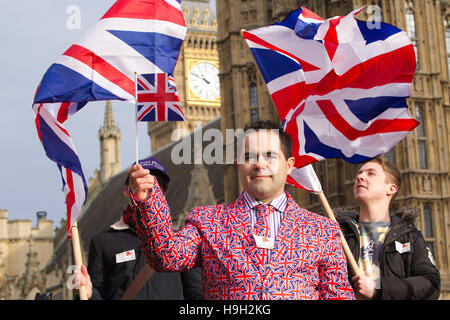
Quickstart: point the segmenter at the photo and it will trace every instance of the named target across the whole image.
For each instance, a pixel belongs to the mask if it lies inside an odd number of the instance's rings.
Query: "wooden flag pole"
[[[77,270],[81,270],[82,260],[80,241],[79,236],[77,222],[75,222],[72,226],[71,230],[72,234],[72,243],[74,256],[75,264],[77,268]],[[87,295],[86,286],[84,285],[80,285],[79,292],[80,300],[88,300]]]
[[[355,275],[363,275],[353,255],[343,234],[341,230],[340,229],[341,240],[343,249],[346,256],[349,264],[352,271]],[[332,210],[323,192],[320,192],[318,195],[321,203],[327,215],[331,220],[336,221],[336,219]]]

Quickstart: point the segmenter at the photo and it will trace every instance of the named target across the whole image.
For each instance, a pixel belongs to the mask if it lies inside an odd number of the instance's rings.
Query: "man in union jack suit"
[[[185,226],[175,234],[172,228],[170,210],[156,179],[138,164],[128,169],[130,180],[130,196],[139,209],[137,213],[137,232],[149,263],[158,271],[179,271],[201,266],[205,299],[354,299],[354,293],[348,280],[346,260],[342,249],[338,224],[324,217],[300,208],[284,188],[287,177],[294,165],[294,158],[290,156],[292,142],[289,135],[280,130],[277,125],[268,121],[258,121],[246,127],[243,145],[237,145],[242,148],[237,163],[238,173],[244,190],[234,203],[201,207],[192,209],[186,220]]]

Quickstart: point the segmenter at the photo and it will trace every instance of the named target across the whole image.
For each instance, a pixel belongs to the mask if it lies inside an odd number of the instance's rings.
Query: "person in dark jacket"
[[[360,299],[393,299],[397,300],[410,299],[437,299],[440,294],[440,275],[435,263],[431,252],[421,233],[413,223],[412,209],[404,209],[390,215],[390,202],[398,192],[401,182],[399,170],[383,156],[379,156],[361,165],[358,170],[354,184],[354,195],[360,206],[359,215],[354,212],[343,212],[337,215],[337,219],[347,242],[363,274],[359,276],[353,274],[349,267],[349,275],[355,292]]]
[[[81,282],[87,286],[88,298],[92,300],[117,300],[121,298],[134,279],[146,264],[145,256],[140,247],[140,243],[135,230],[135,216],[134,209],[129,203],[124,210],[121,219],[115,223],[108,229],[93,237],[90,243],[88,262],[88,268],[82,266],[81,274],[86,278]],[[156,272],[137,294],[133,300],[198,300],[204,298],[200,269],[196,268],[185,272],[170,272],[164,273]],[[155,158],[151,157],[138,162],[157,177],[159,183],[161,183],[162,189],[166,192],[170,180],[166,168]],[[128,177],[124,189],[124,195],[128,200]]]

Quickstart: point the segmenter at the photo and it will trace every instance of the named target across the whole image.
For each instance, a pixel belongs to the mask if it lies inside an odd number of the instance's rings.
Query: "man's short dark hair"
[[[247,130],[252,129],[256,131],[261,130],[275,130],[277,131],[272,131],[277,133],[280,139],[281,149],[286,159],[292,156],[292,140],[289,134],[286,133],[280,126],[273,122],[269,120],[258,120],[248,124],[244,127],[244,131],[247,132]]]

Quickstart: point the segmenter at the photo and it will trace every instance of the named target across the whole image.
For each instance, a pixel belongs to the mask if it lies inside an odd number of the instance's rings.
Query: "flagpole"
[[[136,152],[136,163],[137,165],[139,161],[138,152],[138,111],[137,92],[137,72],[134,72],[135,82],[135,104],[136,128],[135,127],[136,133],[136,148],[135,146]]]
[[[359,276],[363,274],[360,269],[353,255],[343,234],[341,230],[340,229],[340,233],[342,245],[344,252],[346,256],[351,269],[354,274]],[[336,222],[336,219],[332,210],[323,192],[320,192],[318,195],[321,203],[328,217],[332,220]]]
[[[72,248],[73,246],[74,259],[77,270],[81,270],[82,260],[80,241],[79,236],[77,222],[75,221],[71,228]],[[88,300],[87,295],[87,290],[85,285],[80,284],[79,291],[80,300]]]
[[[345,238],[341,230],[340,229],[341,240],[342,246],[350,267],[355,275],[363,275],[363,274],[357,264]],[[318,194],[322,205],[327,215],[331,220],[336,221],[335,217],[323,192],[321,192]],[[243,34],[246,30],[241,28],[240,32],[242,38],[245,43],[251,58],[256,67],[257,72],[262,79],[264,79],[252,53],[249,47],[244,38]],[[275,104],[269,91],[268,92],[273,104]],[[267,86],[264,87],[268,90]],[[283,120],[285,119],[280,119]]]

